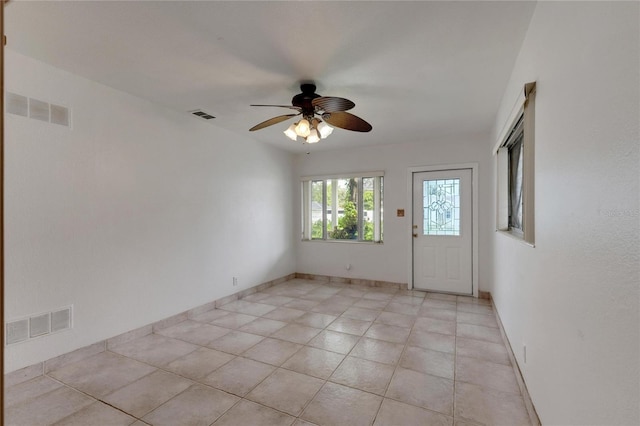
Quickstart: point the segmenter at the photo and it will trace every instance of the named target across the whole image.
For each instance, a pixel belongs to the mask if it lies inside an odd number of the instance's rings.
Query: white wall
[[[6,320],[11,320],[74,304],[75,324],[73,330],[6,347],[6,373],[153,322],[257,284],[295,272],[293,248],[293,191],[292,156],[199,120],[81,78],[10,51],[6,55],[6,90],[67,106],[73,109],[73,129],[6,114]],[[239,277],[239,286],[232,287],[232,276]]]
[[[486,225],[479,228],[479,289],[485,290],[489,272],[487,266],[491,264],[488,251],[482,249],[490,239],[489,195],[491,174],[490,165],[490,155],[486,147],[487,133],[446,140],[426,140],[419,143],[409,143],[358,148],[335,151],[322,151],[296,156],[296,173],[298,177],[318,175],[384,170],[384,244],[362,244],[338,242],[300,241],[301,217],[300,185],[297,191],[296,209],[297,232],[296,247],[298,272],[344,277],[407,283],[409,279],[409,251],[411,198],[407,197],[408,167],[469,163],[479,163],[479,222]],[[396,209],[405,209],[405,217],[396,217]],[[339,129],[330,137],[338,137]],[[351,271],[346,269],[347,263],[352,265]],[[366,137],[376,137],[374,132]]]
[[[639,10],[637,2],[622,3],[610,2],[578,3],[539,2],[502,103],[495,127],[499,130],[525,82],[537,80],[535,136],[535,249],[499,233],[492,235],[494,270],[491,292],[542,423],[570,425],[601,424],[640,425],[639,278],[639,89]],[[527,364],[523,358],[523,344],[527,345]]]

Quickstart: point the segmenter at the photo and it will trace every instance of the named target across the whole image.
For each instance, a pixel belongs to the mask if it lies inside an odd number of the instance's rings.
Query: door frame
[[[448,164],[425,166],[418,166],[408,167],[407,172],[407,199],[409,199],[407,232],[408,250],[408,289],[413,289],[414,258],[413,247],[413,231],[412,226],[414,221],[413,212],[413,183],[414,173],[455,170],[466,169],[471,169],[472,227],[472,291],[473,297],[478,297],[478,250],[479,246],[478,241],[478,163],[460,163],[458,164]]]

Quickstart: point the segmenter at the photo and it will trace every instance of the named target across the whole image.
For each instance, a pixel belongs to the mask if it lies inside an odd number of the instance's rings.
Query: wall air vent
[[[14,93],[6,92],[6,109],[8,113],[25,117],[29,117],[29,111],[28,98]]]
[[[64,309],[57,311],[51,313],[51,332],[53,333],[71,328],[71,307],[69,307]]]
[[[29,319],[23,319],[16,321],[10,322],[6,324],[6,344],[8,345],[18,343],[27,340],[29,337]]]
[[[34,99],[29,99],[29,117],[35,119],[42,121],[49,122],[49,103],[48,103]]]
[[[39,315],[30,318],[30,328],[29,337],[31,338],[41,336],[50,333],[50,314],[48,313],[46,314]]]
[[[70,123],[69,116],[69,109],[65,107],[57,105],[51,104],[50,107],[50,121],[52,124],[56,124],[64,126],[69,127]]]
[[[70,127],[70,112],[69,108],[35,99],[9,92],[6,92],[6,111],[11,114],[22,116],[53,124],[61,125],[66,127]]]
[[[6,324],[6,345],[9,345],[29,340],[38,337],[44,336],[72,328],[72,307],[71,306],[54,311],[35,315],[30,317],[8,322]]]
[[[215,118],[213,115],[199,109],[195,110],[189,111],[189,113],[197,117],[206,121],[211,120]]]

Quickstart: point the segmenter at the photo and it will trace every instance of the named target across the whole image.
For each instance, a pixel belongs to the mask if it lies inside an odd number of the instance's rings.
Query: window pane
[[[374,214],[375,208],[374,201],[374,178],[362,178],[363,186],[363,218],[362,222],[363,224],[363,240],[368,241],[374,241]]]
[[[460,235],[460,179],[427,180],[423,182],[423,235]]]
[[[333,183],[331,179],[326,181],[326,197],[327,207],[326,224],[326,228],[327,234],[328,236],[333,229],[333,206],[334,202],[333,191]]]
[[[384,191],[383,185],[384,187],[384,178],[380,176],[380,195],[379,193],[380,199],[380,214],[379,218],[380,224],[379,226],[380,230],[380,241],[383,241],[383,232],[384,230],[383,225],[384,211],[383,207],[384,203],[383,197]]]
[[[358,215],[357,211],[358,195],[358,178],[352,178],[350,179],[339,179],[333,180],[337,186],[337,194],[338,204],[336,208],[331,211],[336,210],[337,216],[337,224],[329,233],[329,238],[336,239],[348,239],[350,240],[358,238]]]
[[[521,230],[523,229],[522,222],[522,186],[523,140],[523,131],[517,137],[516,141],[509,147],[509,227]]]
[[[311,239],[323,239],[323,229],[322,231],[323,223],[322,217],[323,211],[323,205],[322,207],[323,199],[322,193],[323,185],[323,181],[312,181],[311,186],[311,220],[312,226]]]

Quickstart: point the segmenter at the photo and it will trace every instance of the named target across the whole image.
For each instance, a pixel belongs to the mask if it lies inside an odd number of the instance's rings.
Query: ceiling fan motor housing
[[[315,84],[309,83],[305,83],[300,86],[302,93],[295,95],[292,99],[292,105],[302,108],[302,115],[306,117],[309,116],[313,116],[315,112],[315,108],[312,104],[312,100],[321,96],[315,93],[316,88]]]

